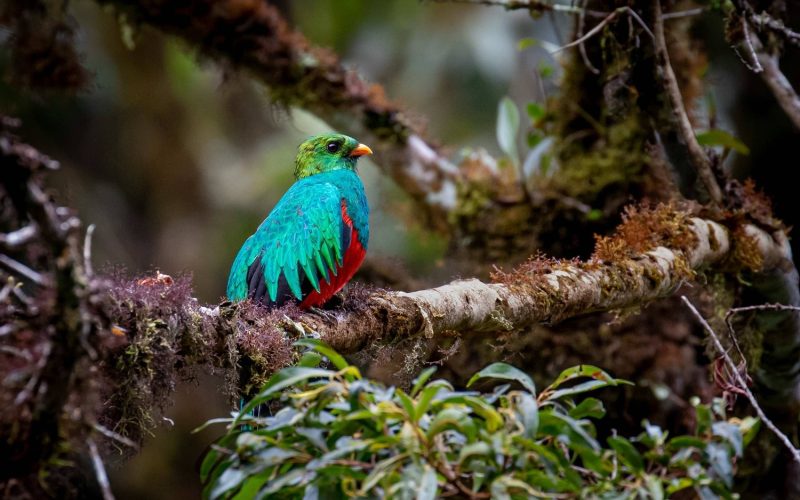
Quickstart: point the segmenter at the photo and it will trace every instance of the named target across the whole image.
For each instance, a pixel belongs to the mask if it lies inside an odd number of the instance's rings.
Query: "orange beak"
[[[374,152],[369,147],[363,144],[359,144],[355,149],[353,149],[349,156],[352,157],[360,157],[366,155],[370,155]]]

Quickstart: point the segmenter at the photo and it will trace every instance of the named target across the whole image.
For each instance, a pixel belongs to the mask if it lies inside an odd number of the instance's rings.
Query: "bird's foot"
[[[334,323],[338,321],[337,315],[333,312],[328,310],[314,307],[315,308],[311,308],[311,312],[312,312],[321,316],[328,320],[330,322],[334,322]]]
[[[344,296],[340,291],[329,298],[321,307],[328,311],[341,308],[345,304]]]

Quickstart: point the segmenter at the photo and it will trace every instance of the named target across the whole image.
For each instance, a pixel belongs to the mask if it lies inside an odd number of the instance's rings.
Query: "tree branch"
[[[728,230],[714,221],[687,217],[685,221],[686,237],[693,245],[669,247],[658,245],[646,251],[608,262],[593,260],[586,262],[534,262],[530,269],[505,277],[506,283],[484,283],[478,280],[459,280],[437,288],[410,293],[398,292],[378,292],[369,297],[363,310],[337,316],[334,321],[312,314],[304,315],[300,321],[342,353],[355,352],[376,341],[388,341],[415,335],[430,337],[470,332],[482,333],[519,330],[536,323],[554,324],[572,317],[592,312],[624,309],[670,295],[693,276],[691,272],[728,260],[738,244]],[[747,233],[758,237],[758,251],[768,259],[762,262],[765,268],[778,265],[771,236],[752,226],[748,226]]]
[[[670,62],[664,31],[664,25],[660,0],[655,0],[654,4],[655,14],[654,28],[656,56],[661,72],[664,87],[670,102],[675,120],[683,142],[689,153],[689,157],[711,200],[717,205],[721,205],[723,199],[722,192],[712,170],[712,166],[708,157],[698,142],[686,111],[676,76]]]

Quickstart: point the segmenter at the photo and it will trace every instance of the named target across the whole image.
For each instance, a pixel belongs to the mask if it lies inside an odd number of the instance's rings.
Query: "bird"
[[[356,171],[358,158],[373,153],[369,147],[348,136],[340,134],[326,134],[311,137],[299,145],[295,161],[295,181],[256,230],[244,243],[234,259],[228,278],[226,294],[230,301],[239,302],[248,299],[273,309],[292,302],[303,310],[322,306],[349,282],[365,258],[369,237],[369,208],[363,184]],[[249,385],[253,363],[243,358],[240,368],[240,382],[242,397],[239,402],[239,411],[243,410],[246,401],[257,395],[257,389]],[[269,404],[259,404],[249,414],[257,418],[264,414],[271,415]],[[244,424],[242,431],[251,431],[254,427]]]
[[[332,133],[312,136],[299,145],[295,161],[294,176],[296,180],[253,234],[245,241],[234,260],[229,275],[226,293],[229,300],[236,302],[248,299],[271,308],[293,303],[304,309],[321,306],[345,286],[361,265],[366,255],[369,237],[369,208],[363,184],[357,173],[357,162],[360,157],[373,153],[369,147],[346,135]]]

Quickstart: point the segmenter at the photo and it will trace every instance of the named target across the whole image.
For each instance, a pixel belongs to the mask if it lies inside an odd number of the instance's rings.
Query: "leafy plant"
[[[701,498],[730,497],[736,459],[758,428],[757,419],[726,419],[723,403],[696,404],[698,427],[694,435],[671,437],[659,427],[644,421],[642,434],[631,439],[615,435],[599,440],[593,421],[605,417],[603,402],[586,394],[599,389],[628,384],[593,366],[582,365],[564,370],[553,383],[538,394],[530,376],[506,363],[494,363],[474,375],[468,385],[487,378],[505,381],[490,392],[456,390],[447,380],[433,379],[434,367],[421,372],[409,392],[362,378],[358,370],[318,340],[302,340],[309,351],[298,365],[279,371],[264,386],[260,394],[232,418],[210,421],[228,423],[228,431],[206,454],[200,469],[206,496],[213,498],[345,498],[432,498],[446,494],[469,498],[592,497],[615,498],[662,498],[681,490],[693,489]],[[272,417],[254,418],[245,413],[256,405],[277,400],[283,406]],[[324,369],[317,366],[324,355],[336,369]],[[253,431],[241,431],[244,424],[255,426]]]
[[[511,160],[514,165],[519,165],[519,155],[517,145],[520,127],[520,115],[516,103],[508,97],[504,97],[498,104],[498,113],[496,130],[497,140],[501,149]]]

